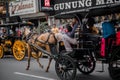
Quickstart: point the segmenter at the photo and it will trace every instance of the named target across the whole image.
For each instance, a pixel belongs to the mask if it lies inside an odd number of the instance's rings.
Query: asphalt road
[[[40,62],[44,65],[44,69],[41,69],[38,65],[35,59],[32,59],[31,62],[30,70],[26,71],[25,69],[27,65],[27,61],[26,57],[23,61],[17,61],[12,57],[5,57],[4,59],[0,59],[0,80],[59,80],[59,79],[56,74],[55,70],[54,65],[55,62],[53,60],[51,66],[48,73],[45,72],[46,65],[48,64],[48,59],[40,59]],[[109,76],[107,69],[108,67],[109,66],[105,65],[105,72],[101,73],[96,71],[102,70],[101,69],[101,65],[98,63],[97,62],[96,70],[92,73],[89,75],[85,75],[81,74],[78,70],[78,72],[76,76],[76,80],[112,80]]]

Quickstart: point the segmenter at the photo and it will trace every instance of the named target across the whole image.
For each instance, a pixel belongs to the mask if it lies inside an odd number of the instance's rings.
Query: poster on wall
[[[37,6],[38,0],[26,0],[24,1],[14,1],[9,3],[9,8],[10,16],[15,16],[28,14],[35,13],[38,11],[38,4]]]

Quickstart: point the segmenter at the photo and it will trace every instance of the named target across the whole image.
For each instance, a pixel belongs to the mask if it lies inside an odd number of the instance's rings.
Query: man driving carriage
[[[65,48],[67,52],[72,52],[73,50],[71,46],[71,44],[75,44],[73,45],[77,44],[77,41],[74,37],[75,32],[78,27],[79,23],[79,21],[77,17],[74,17],[72,20],[73,25],[73,29],[72,26],[68,25],[66,26],[68,30],[69,31],[65,34],[63,34],[62,39],[62,40],[64,43]]]
[[[71,46],[71,44],[76,45],[77,43],[76,37],[75,39],[74,37],[75,33],[77,28],[78,28],[79,24],[79,21],[77,17],[74,17],[72,21],[73,25],[72,26],[68,25],[65,27],[69,30],[68,31],[65,35],[64,33],[62,40],[64,43],[65,48],[67,52],[72,52],[73,50]],[[94,23],[95,23],[93,18],[88,18],[87,22],[87,26],[86,24],[82,27],[84,27],[84,31],[82,32],[88,33],[92,33],[89,35],[89,39],[96,41],[97,43],[99,35],[99,31],[95,26],[94,28]],[[93,37],[94,36],[93,40],[92,38],[90,37]],[[86,36],[87,39],[85,40],[89,40],[88,39]],[[70,29],[71,26],[72,29]],[[79,18],[81,18],[80,16]]]

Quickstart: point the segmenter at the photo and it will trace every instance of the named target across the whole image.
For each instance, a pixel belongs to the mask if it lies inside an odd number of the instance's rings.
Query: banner
[[[71,13],[78,12],[82,12],[92,9],[102,8],[114,6],[120,5],[120,0],[55,0],[54,9],[56,13],[62,13],[60,14]]]

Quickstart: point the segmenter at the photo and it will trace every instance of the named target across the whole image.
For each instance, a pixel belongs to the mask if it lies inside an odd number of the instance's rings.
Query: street
[[[15,57],[9,56],[10,57],[6,57],[2,59],[0,59],[0,80],[59,80],[59,79],[56,74],[55,70],[54,65],[55,62],[53,60],[51,66],[48,73],[45,72],[45,69],[48,62],[48,59],[42,58],[41,57],[40,62],[44,65],[44,69],[41,69],[38,65],[35,59],[32,58],[31,63],[30,70],[27,71],[25,70],[27,65],[27,58],[26,58],[22,61],[17,61],[13,58]],[[96,70],[92,73],[89,75],[84,75],[79,72],[80,71],[76,71],[78,72],[76,76],[76,79],[74,80],[112,80],[109,76],[107,68],[108,68],[108,65],[105,65],[105,72],[101,73],[96,71],[102,70],[101,69],[101,65],[98,63],[97,62]]]

